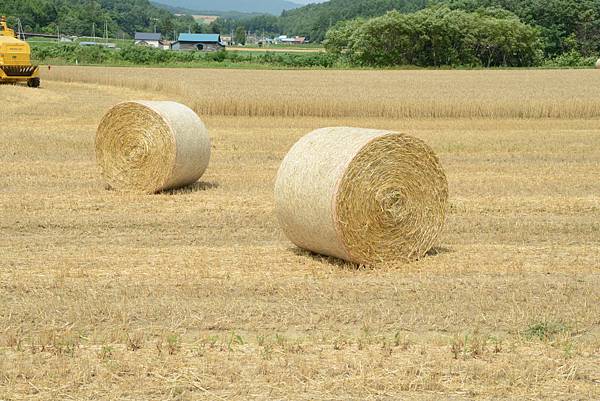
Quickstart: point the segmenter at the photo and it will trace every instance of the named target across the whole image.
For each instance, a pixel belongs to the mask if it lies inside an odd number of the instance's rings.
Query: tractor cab
[[[16,37],[14,30],[10,29],[7,25],[6,17],[2,16],[0,18],[0,36]]]

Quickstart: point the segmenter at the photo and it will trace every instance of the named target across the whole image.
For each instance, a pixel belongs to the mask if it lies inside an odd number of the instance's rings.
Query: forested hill
[[[397,10],[401,12],[413,12],[424,8],[431,2],[428,0],[329,0],[331,1],[319,4],[311,4],[294,10],[286,11],[282,14],[279,23],[283,32],[298,35],[308,36],[314,41],[320,41],[324,39],[326,31],[338,21],[353,19],[359,17],[367,17],[380,16],[391,10]]]
[[[174,30],[180,32],[188,30],[190,26],[195,24],[191,16],[177,17],[168,11],[154,6],[147,0],[1,0],[0,5],[0,14],[9,16],[9,23],[14,23],[17,17],[21,20],[24,30],[36,32],[55,33],[60,29],[61,33],[77,35],[91,35],[94,29],[97,36],[102,36],[106,22],[110,37],[119,37],[124,34],[130,36],[136,31],[153,31],[156,25],[157,31],[162,32],[167,36],[173,35]]]

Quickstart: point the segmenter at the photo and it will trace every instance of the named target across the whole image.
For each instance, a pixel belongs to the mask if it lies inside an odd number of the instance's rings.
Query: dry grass
[[[113,103],[134,98],[172,98],[177,96],[102,86],[45,82],[42,90],[0,86],[0,205],[0,400],[96,399],[109,400],[283,399],[362,400],[405,399],[600,399],[600,180],[600,130],[596,119],[462,119],[284,118],[206,117],[213,142],[212,162],[201,182],[187,189],[151,196],[125,195],[105,190],[94,159],[94,133],[101,116]],[[281,158],[298,138],[315,128],[336,125],[365,126],[411,133],[431,144],[445,166],[451,192],[449,224],[435,252],[418,263],[368,270],[298,251],[283,237],[273,213],[273,183]],[[594,79],[571,81],[577,72],[564,71],[564,79],[547,81],[547,87],[562,85],[565,91],[539,101],[568,105],[569,94],[582,86],[582,100],[592,92]],[[266,104],[282,99],[272,80],[265,80]],[[471,73],[484,88],[515,88],[513,82],[479,81],[480,72]],[[292,72],[282,73],[295,87],[316,85]],[[324,72],[341,78],[337,81],[320,80],[327,85],[355,79],[358,73]],[[217,93],[217,81],[203,80],[207,93]],[[364,93],[374,104],[383,101],[375,90]],[[460,79],[440,86],[462,91]],[[227,100],[234,84],[223,80]],[[160,70],[166,86],[172,71]],[[296,101],[319,98],[308,93]],[[528,77],[538,72],[509,72]],[[201,77],[205,72],[177,71]],[[148,80],[149,90],[160,82]],[[319,110],[310,102],[305,110]],[[204,84],[189,82],[197,90]],[[251,78],[251,72],[234,72]]]

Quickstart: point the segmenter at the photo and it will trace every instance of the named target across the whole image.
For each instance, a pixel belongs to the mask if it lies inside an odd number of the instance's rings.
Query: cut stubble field
[[[111,400],[280,399],[300,400],[469,399],[599,399],[600,391],[600,102],[596,95],[600,74],[592,71],[238,71],[60,67],[47,72],[40,90],[0,85],[0,379],[0,400],[95,399]],[[419,262],[364,268],[298,250],[283,235],[273,214],[273,184],[280,161],[295,141],[314,128],[339,125],[391,129],[415,135],[433,146],[446,170],[450,189],[450,210],[446,230],[433,251]],[[105,189],[94,159],[94,133],[103,113],[116,102],[133,99],[166,99],[180,101],[197,110],[209,128],[213,144],[211,164],[199,183],[187,188],[151,196],[123,194]]]

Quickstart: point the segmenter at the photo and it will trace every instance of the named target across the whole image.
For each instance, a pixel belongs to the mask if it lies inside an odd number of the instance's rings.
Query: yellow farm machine
[[[0,17],[0,83],[25,83],[30,87],[39,87],[40,83],[39,67],[31,64],[30,56],[31,52],[29,44],[26,42],[17,38],[14,31],[7,27],[6,17]]]

